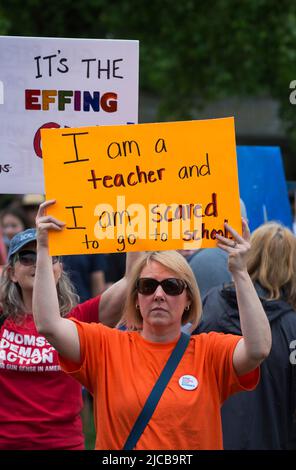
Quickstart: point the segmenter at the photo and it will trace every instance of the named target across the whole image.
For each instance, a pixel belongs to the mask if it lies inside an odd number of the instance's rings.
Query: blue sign
[[[292,229],[292,218],[286,182],[282,160],[281,152],[279,147],[251,146],[237,146],[237,154],[240,194],[245,204],[251,232],[265,222],[273,220],[279,222]]]

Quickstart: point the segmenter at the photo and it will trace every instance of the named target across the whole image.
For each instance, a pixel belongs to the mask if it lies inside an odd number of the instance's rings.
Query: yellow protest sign
[[[208,120],[117,126],[108,126],[42,130],[42,143],[44,163],[46,199],[56,199],[57,203],[50,210],[51,214],[66,223],[66,228],[60,233],[50,233],[50,252],[55,255],[68,254],[153,250],[186,249],[216,246],[215,235],[217,231],[231,238],[230,234],[225,231],[224,220],[228,222],[241,234],[241,226],[234,125],[234,118]]]

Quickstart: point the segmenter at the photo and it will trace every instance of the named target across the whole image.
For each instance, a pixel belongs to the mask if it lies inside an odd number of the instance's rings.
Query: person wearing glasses
[[[167,361],[181,334],[182,325],[190,322],[193,330],[199,322],[201,311],[201,300],[193,272],[182,255],[174,251],[145,253],[133,266],[126,295],[125,319],[129,330],[112,329],[101,324],[85,323],[76,318],[64,318],[59,315],[58,302],[51,262],[48,252],[48,230],[62,231],[64,223],[46,214],[46,209],[53,201],[48,201],[40,206],[36,221],[38,236],[38,251],[33,301],[35,322],[38,330],[58,350],[61,367],[86,387],[94,396],[94,410],[96,429],[96,449],[123,449],[130,433],[152,389]],[[270,327],[263,309],[246,269],[245,258],[249,247],[246,224],[244,224],[244,237],[239,236],[231,227],[227,226],[233,237],[233,241],[217,235],[218,246],[229,253],[229,265],[237,290],[243,337],[213,333],[191,336],[188,346],[161,397],[148,423],[133,448],[137,450],[222,449],[222,437],[220,407],[225,398],[238,391],[254,389],[259,379],[259,365],[268,356],[271,345]]]
[[[76,450],[84,449],[84,439],[80,414],[82,407],[82,394],[80,384],[60,369],[57,353],[52,345],[36,329],[32,313],[32,303],[33,287],[36,270],[36,230],[32,228],[19,233],[12,238],[8,254],[8,263],[4,268],[1,281],[0,323],[1,321],[0,339],[0,450]],[[89,300],[83,305],[77,305],[78,299],[58,257],[52,257],[48,268],[51,272],[52,280],[56,294],[57,309],[62,318],[69,316],[87,322],[102,322],[113,327],[118,321],[126,288],[126,278],[118,282],[101,296]],[[50,306],[49,297],[50,292],[46,289],[42,302],[44,306]]]

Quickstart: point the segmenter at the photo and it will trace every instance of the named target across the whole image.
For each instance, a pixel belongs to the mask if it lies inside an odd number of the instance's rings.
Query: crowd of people
[[[31,205],[31,219],[27,218],[24,207],[11,206],[2,211],[0,218],[3,245],[0,262],[3,266],[0,294],[0,393],[2,399],[0,409],[0,449],[13,450],[84,450],[84,439],[81,418],[82,388],[92,395],[96,434],[95,449],[177,450],[182,449],[296,449],[296,361],[293,354],[296,344],[296,239],[289,229],[276,222],[266,223],[250,234],[246,220],[242,218],[242,236],[226,224],[232,240],[217,234],[217,249],[200,249],[197,253],[160,252],[130,253],[121,257],[99,255],[64,257],[50,257],[48,253],[48,231],[63,231],[65,223],[46,214],[54,202],[41,199]],[[154,401],[153,409],[143,425],[142,418],[150,401]],[[164,369],[171,372],[160,393],[159,387]],[[108,280],[107,270],[115,272]]]

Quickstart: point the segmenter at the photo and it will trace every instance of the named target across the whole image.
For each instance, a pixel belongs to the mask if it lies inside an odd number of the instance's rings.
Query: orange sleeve
[[[220,398],[221,404],[231,395],[239,391],[246,390],[252,390],[258,385],[260,374],[260,368],[258,367],[252,371],[242,376],[237,375],[233,365],[233,354],[236,346],[242,336],[220,333],[208,333],[211,337],[209,354],[211,358],[214,367],[220,394]]]
[[[80,363],[76,363],[64,358],[60,355],[58,355],[60,365],[63,370],[81,383],[93,394],[93,381],[88,371],[90,370],[94,372],[99,368],[100,352],[100,340],[102,336],[102,332],[106,327],[100,324],[94,323],[87,323],[79,321],[74,318],[68,318],[76,324],[79,337],[80,345],[81,359]]]

